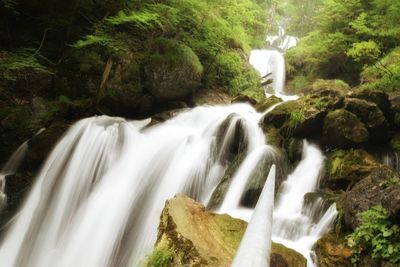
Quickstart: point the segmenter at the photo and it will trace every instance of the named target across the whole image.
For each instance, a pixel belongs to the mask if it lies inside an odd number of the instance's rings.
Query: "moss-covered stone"
[[[343,109],[339,109],[331,112],[327,115],[324,121],[323,132],[322,138],[325,145],[336,148],[347,148],[356,147],[360,146],[368,141],[369,135],[368,131],[363,123],[359,120],[357,116],[350,112]]]
[[[385,92],[374,90],[365,89],[361,90],[358,90],[352,93],[351,96],[352,98],[356,98],[365,100],[372,103],[376,104],[379,108],[384,114],[386,118],[390,120],[392,116],[391,105],[391,100],[390,102],[389,97]]]
[[[317,79],[310,87],[312,93],[323,93],[329,91],[337,93],[341,95],[345,95],[350,92],[350,86],[345,82],[341,80],[333,80]]]
[[[361,223],[358,214],[369,209],[374,206],[381,205],[388,210],[391,211],[391,216],[398,217],[399,209],[399,200],[398,195],[400,191],[400,174],[387,166],[382,165],[375,169],[365,178],[359,182],[348,192],[344,196],[343,203],[344,219],[345,223],[349,228],[354,229]]]
[[[374,103],[361,99],[353,98],[346,98],[345,103],[345,109],[351,112],[357,116],[364,124],[369,131],[370,141],[381,145],[385,142],[387,142],[390,136],[389,129],[389,125],[383,113],[379,107]]]
[[[368,176],[374,169],[380,167],[380,163],[375,160],[374,157],[369,154],[363,150],[359,149],[352,149],[348,150],[336,150],[328,154],[325,167],[326,169],[325,175],[321,181],[321,186],[336,189],[346,190],[349,186],[353,185],[357,182]]]
[[[162,255],[168,255],[167,260],[163,261],[164,266],[229,266],[232,261],[246,228],[247,223],[239,219],[235,219],[225,214],[222,215],[209,212],[205,210],[204,206],[183,195],[178,195],[174,198],[167,201],[161,216],[157,240],[154,251],[150,256],[149,261],[162,251]],[[272,244],[272,259],[283,259],[287,267],[306,267],[306,259],[298,253],[279,244]],[[282,266],[281,261],[271,267]]]
[[[400,152],[400,134],[397,134],[393,136],[390,142],[390,146],[394,151],[399,152]]]
[[[330,233],[328,233],[321,237],[317,242],[314,248],[315,250],[317,262],[318,266],[323,267],[330,267],[334,266],[347,267],[353,266],[350,259],[351,253],[351,249],[347,246],[347,242],[343,237]]]
[[[263,112],[267,110],[273,106],[277,104],[282,102],[282,99],[273,95],[267,98],[263,101],[258,103],[257,104],[255,107],[258,112]]]

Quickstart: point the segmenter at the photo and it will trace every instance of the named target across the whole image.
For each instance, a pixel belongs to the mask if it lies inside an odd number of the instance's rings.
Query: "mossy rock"
[[[394,126],[398,129],[400,129],[400,92],[392,92],[389,98],[390,101],[390,105],[389,105],[391,109],[392,118]]]
[[[360,121],[358,117],[352,113],[343,109],[339,109],[331,112],[327,115],[324,121],[323,132],[322,138],[325,145],[335,148],[345,148],[358,147],[364,144],[368,141],[369,137],[369,133],[364,124]]]
[[[300,161],[302,157],[303,147],[303,141],[302,139],[294,138],[286,138],[288,139],[284,139],[283,144],[284,151],[286,152],[289,161],[293,166]]]
[[[313,212],[310,216],[314,223],[318,223],[319,220],[325,213],[332,204],[336,202],[337,196],[331,191],[325,190],[327,191],[310,192],[304,195],[303,199],[304,203],[303,208],[303,213],[307,214],[307,211],[313,210]]]
[[[240,94],[239,95],[233,98],[232,103],[247,103],[254,106],[257,104],[257,100],[249,96]]]
[[[277,104],[282,102],[282,99],[273,95],[267,98],[263,101],[258,103],[255,107],[258,112],[264,112],[273,106]]]
[[[350,259],[351,255],[351,249],[347,245],[347,243],[344,237],[336,235],[332,233],[327,233],[318,240],[314,248],[315,249],[316,259],[318,266],[323,267],[329,267],[336,266],[345,267],[349,267],[353,266]]]
[[[400,199],[399,200],[400,186],[400,174],[389,167],[382,165],[373,170],[368,176],[359,182],[348,192],[344,195],[343,202],[344,221],[347,227],[354,230],[361,222],[358,214],[371,208],[371,207],[381,205],[389,211],[391,216],[396,217],[399,215]]]
[[[280,129],[281,135],[285,137],[307,138],[318,137],[321,135],[324,119],[328,111],[341,106],[342,100],[341,96],[337,97],[325,96],[319,96],[314,94],[302,97],[296,100],[285,102],[266,114],[260,121],[261,126],[265,129],[271,125]]]
[[[352,93],[351,96],[352,98],[356,98],[365,100],[372,103],[376,104],[383,113],[388,120],[391,120],[393,113],[392,115],[391,106],[391,102],[387,93],[380,91],[375,90],[361,89],[363,90],[358,90]]]
[[[310,91],[311,93],[320,94],[322,95],[328,93],[326,92],[330,92],[330,94],[334,93],[343,96],[350,92],[351,88],[347,83],[341,80],[333,80],[317,79],[310,87]]]
[[[204,206],[185,196],[180,194],[167,201],[161,216],[157,240],[153,253],[150,254],[148,262],[145,266],[155,266],[150,264],[155,257],[164,264],[160,266],[211,266],[229,266],[232,262],[234,256],[247,226],[247,223],[239,219],[232,218],[231,216],[225,214],[221,215],[206,211]],[[281,259],[270,267],[286,266],[291,267],[306,267],[306,259],[300,254],[279,244],[272,243],[272,259]]]
[[[335,190],[346,190],[350,186],[363,179],[369,175],[376,168],[380,167],[380,163],[372,156],[363,150],[359,149],[352,149],[348,150],[336,150],[328,154],[325,167],[326,171],[324,176],[321,181],[321,187],[328,187]]]
[[[389,125],[383,113],[379,107],[374,103],[362,99],[352,98],[346,98],[345,103],[345,109],[351,112],[357,116],[364,124],[369,131],[370,141],[380,144],[380,145],[388,141],[390,136],[389,129]]]
[[[189,47],[174,40],[160,38],[156,40],[152,46],[150,55],[144,68],[144,71],[146,79],[146,87],[148,91],[155,99],[158,102],[183,100],[194,93],[196,87],[200,86],[203,68],[198,57]]]

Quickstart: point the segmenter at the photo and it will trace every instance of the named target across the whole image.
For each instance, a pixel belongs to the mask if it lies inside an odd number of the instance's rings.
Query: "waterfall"
[[[262,147],[266,147],[264,134],[258,124],[261,116],[248,104],[236,104],[224,107],[199,107],[183,113],[164,123],[152,126],[146,126],[151,121],[132,122],[122,119],[103,116],[90,118],[79,121],[72,127],[55,147],[38,175],[34,186],[28,198],[2,241],[0,249],[0,261],[4,267],[27,266],[31,267],[78,266],[138,266],[151,250],[156,239],[157,229],[160,215],[166,200],[178,193],[185,193],[199,201],[206,198],[218,183],[229,162],[227,154],[221,150],[232,151],[232,139],[237,135],[237,131],[243,131],[245,158],[249,157]],[[228,125],[221,138],[221,129],[227,122]],[[236,128],[240,121],[240,129]]]
[[[231,267],[251,266],[256,267],[269,267],[271,250],[272,211],[273,213],[275,182],[276,173],[275,164],[270,169],[268,177],[253,213],[252,217],[249,223],[241,242]]]
[[[84,119],[73,125],[55,147],[44,164],[27,199],[3,238],[0,248],[0,261],[4,267],[87,267],[140,266],[151,251],[156,240],[159,217],[166,201],[178,193],[184,193],[206,205],[234,158],[240,155],[243,159],[232,177],[219,210],[244,219],[250,219],[254,209],[242,207],[240,201],[246,186],[256,170],[260,171],[260,164],[279,164],[279,156],[276,149],[266,143],[266,138],[259,125],[262,114],[258,113],[248,104],[234,104],[229,106],[199,107],[181,113],[166,122],[150,126],[150,120],[136,121],[101,116]],[[307,254],[311,248],[311,242],[326,231],[336,214],[334,207],[317,224],[307,223],[311,228],[294,230],[292,222],[307,221],[301,213],[301,204],[304,193],[315,190],[319,171],[324,157],[315,146],[306,143],[303,161],[288,179],[280,196],[274,214],[273,236],[289,246],[306,238]],[[255,223],[260,231],[249,228],[249,232],[271,231],[270,220],[264,216]],[[260,200],[260,206],[273,205],[272,200]],[[271,242],[266,234],[263,241]],[[286,233],[297,231],[293,236]],[[261,168],[263,172],[269,173],[267,169]]]
[[[336,208],[334,204],[319,218],[318,214],[321,210],[318,201],[311,206],[305,207],[303,198],[306,193],[316,191],[320,173],[323,167],[324,158],[321,151],[316,146],[304,141],[303,148],[303,158],[294,171],[281,186],[274,212],[273,233],[273,240],[297,251],[307,258],[308,267],[314,266],[312,259],[312,247],[319,237],[327,231],[336,218],[337,214]]]

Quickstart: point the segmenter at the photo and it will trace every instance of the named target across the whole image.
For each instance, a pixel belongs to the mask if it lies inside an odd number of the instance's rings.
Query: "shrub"
[[[353,233],[347,236],[348,243],[352,250],[352,263],[355,264],[359,261],[361,256],[371,253],[372,259],[385,260],[396,264],[400,263],[400,227],[389,220],[389,215],[387,210],[380,206],[375,206],[368,210],[359,214],[362,223],[357,227]]]

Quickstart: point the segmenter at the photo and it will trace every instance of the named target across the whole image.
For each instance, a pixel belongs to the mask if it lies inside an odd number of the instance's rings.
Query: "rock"
[[[392,112],[393,118],[393,122],[394,126],[398,129],[400,128],[400,94],[399,92],[395,92],[391,94],[389,99],[390,101],[390,107]]]
[[[356,98],[365,100],[369,102],[375,103],[384,114],[386,118],[390,119],[392,116],[391,107],[391,103],[389,100],[389,96],[384,92],[366,89],[364,89],[352,93],[351,96],[352,98]]]
[[[350,112],[343,109],[339,109],[331,112],[327,115],[324,121],[323,130],[323,134],[322,138],[325,145],[336,148],[345,148],[358,147],[367,142],[369,137],[368,131],[363,123],[359,120],[357,116]]]
[[[230,163],[225,170],[224,174],[220,182],[217,186],[215,190],[214,190],[207,207],[209,209],[216,209],[221,205],[224,198],[226,194],[230,184],[233,177],[233,176],[244,159],[245,155],[243,154],[238,154]]]
[[[231,103],[232,101],[232,97],[229,93],[224,90],[220,88],[202,88],[196,91],[195,92],[192,101],[193,101],[192,105],[194,106],[209,105],[226,105]]]
[[[168,255],[168,260],[164,262],[164,266],[229,266],[231,263],[246,228],[247,223],[239,219],[235,219],[226,214],[222,215],[209,212],[205,210],[204,206],[183,195],[178,195],[172,199],[167,201],[161,216],[158,232],[157,240],[153,254],[148,259],[147,266],[153,266],[151,260],[154,259],[154,254],[164,250],[164,255]],[[272,244],[272,255],[273,265],[270,267],[286,266],[291,267],[306,267],[306,259],[298,253],[279,244]]]
[[[389,125],[383,113],[377,105],[362,99],[352,98],[346,98],[345,103],[345,109],[356,115],[364,124],[367,128],[369,132],[370,141],[380,144],[387,142],[390,136],[389,129]]]
[[[277,192],[280,186],[284,180],[287,174],[288,169],[286,165],[285,159],[281,151],[275,149],[264,156],[254,169],[250,176],[249,180],[242,195],[240,202],[241,205],[247,207],[255,207],[262,191],[271,167],[274,163],[276,166],[276,173],[275,192]]]
[[[326,169],[325,174],[321,181],[321,186],[337,190],[345,190],[352,185],[368,176],[373,170],[380,167],[381,165],[375,158],[363,150],[359,149],[352,149],[348,150],[336,150],[328,154],[325,167]]]
[[[247,147],[247,142],[246,133],[241,116],[235,113],[232,113],[222,122],[216,134],[216,139],[217,155],[224,164],[224,161],[231,161],[237,155],[246,151]]]
[[[388,167],[383,165],[373,170],[370,175],[359,182],[348,192],[344,196],[343,203],[344,221],[347,226],[353,230],[360,224],[360,220],[358,214],[369,209],[374,206],[383,205],[386,209],[390,211],[392,216],[397,216],[399,204],[397,197],[391,200],[388,200],[388,196],[393,196],[399,193],[400,177],[399,173]]]
[[[305,214],[311,210],[313,211],[310,217],[311,217],[314,223],[318,223],[319,219],[323,216],[330,206],[335,202],[336,198],[336,196],[331,192],[327,192],[319,191],[317,192],[312,192],[305,194],[303,199],[304,203],[302,212]]]
[[[300,161],[302,157],[303,147],[303,141],[302,139],[294,138],[288,138],[283,141],[283,147],[288,157],[289,162],[294,166],[295,165]]]
[[[330,80],[318,79],[313,83],[308,91],[310,92],[308,93],[313,93],[322,96],[332,96],[336,97],[343,96],[350,92],[351,88],[348,84],[341,80]]]
[[[267,98],[263,101],[259,103],[257,103],[255,107],[258,112],[264,112],[273,106],[277,104],[282,102],[282,99],[273,95]]]
[[[147,83],[146,87],[151,95],[154,97],[157,102],[161,102],[183,100],[194,93],[196,87],[200,85],[202,73],[202,66],[197,56],[189,47],[172,40],[164,39],[161,38],[155,42],[152,55],[148,60],[148,62],[144,68]]]
[[[317,261],[317,265],[320,267],[329,267],[336,266],[345,267],[349,267],[353,266],[350,259],[351,253],[351,249],[347,246],[346,241],[343,237],[337,236],[331,233],[327,233],[319,239],[314,247]]]
[[[398,179],[397,184],[393,185],[388,194],[384,195],[382,199],[382,206],[387,209],[390,215],[395,221],[400,222],[400,179],[399,181]],[[395,178],[391,177],[392,181],[391,181],[393,184]]]
[[[342,101],[342,97],[321,96],[323,97],[314,94],[302,97],[297,100],[285,102],[266,114],[260,121],[260,123],[264,129],[272,125],[273,126],[280,129],[281,135],[287,137],[307,138],[320,137],[322,130],[323,122],[328,110],[337,108]]]
[[[255,105],[257,104],[257,101],[253,98],[249,96],[245,95],[239,95],[235,97],[232,101],[232,103],[247,103],[254,106]]]
[[[390,148],[397,152],[400,152],[400,134],[397,134],[393,136],[391,140],[389,146],[390,144]]]

